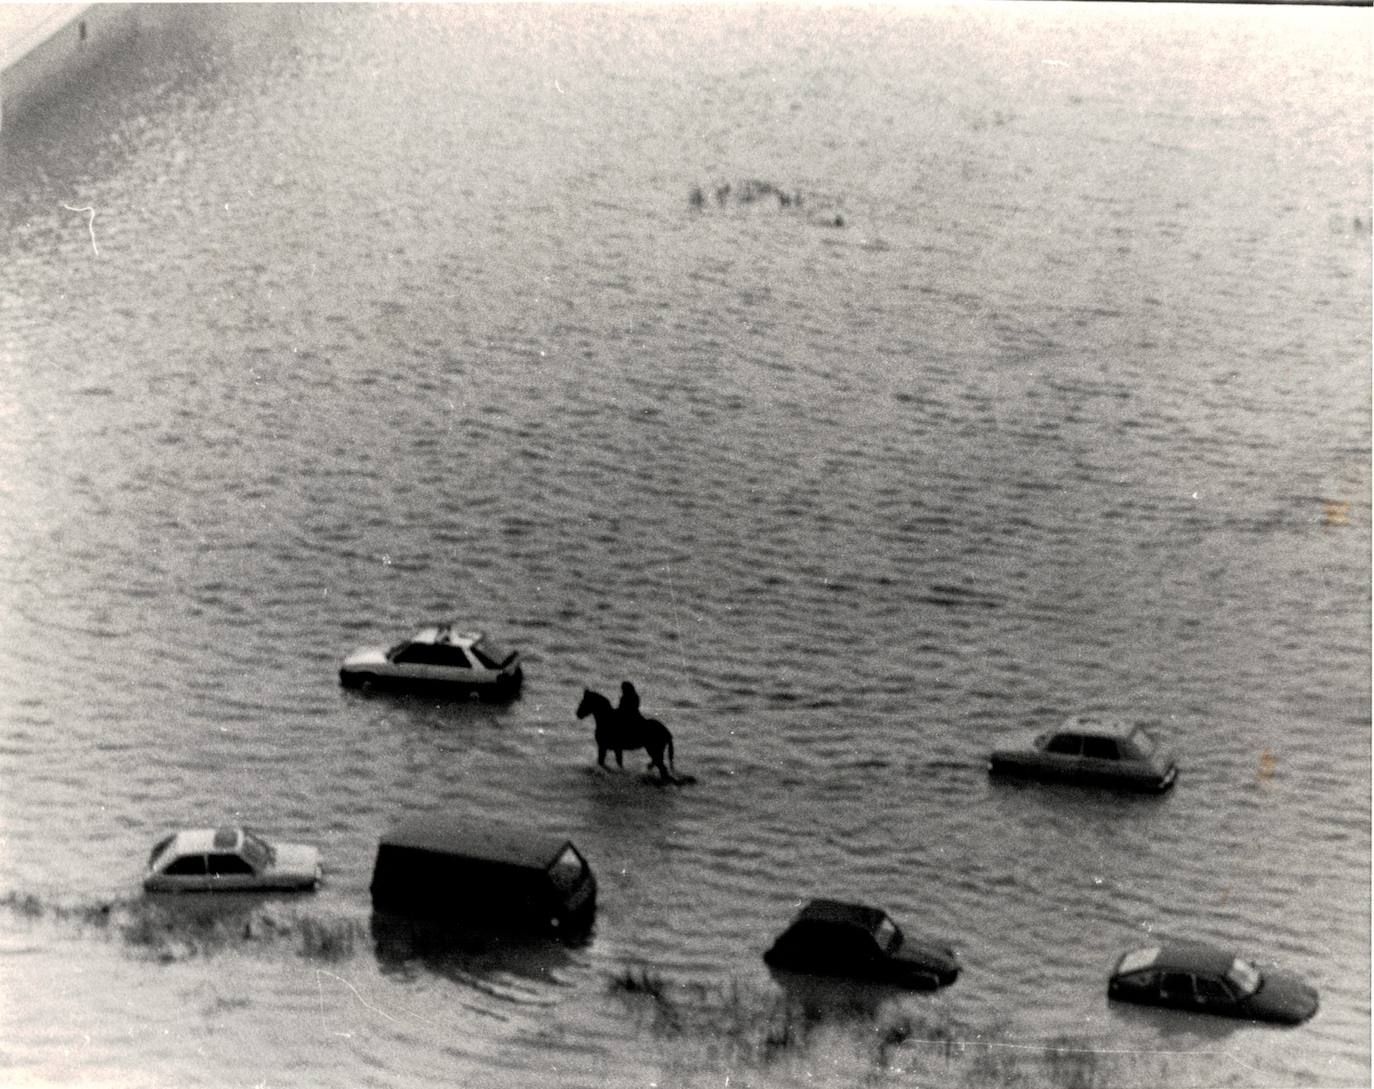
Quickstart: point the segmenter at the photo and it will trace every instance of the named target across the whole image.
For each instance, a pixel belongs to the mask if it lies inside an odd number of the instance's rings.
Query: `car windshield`
[[[880,948],[886,952],[894,952],[901,941],[901,935],[895,923],[885,915],[874,930],[874,936]]]
[[[1262,981],[1261,972],[1250,962],[1236,957],[1226,972],[1226,977],[1240,994],[1245,998],[1257,992]]]
[[[583,862],[571,846],[565,848],[549,868],[549,875],[555,886],[564,893],[571,892],[577,887],[583,872]]]
[[[241,855],[257,869],[261,869],[272,861],[275,853],[272,847],[254,833],[245,831],[242,846],[240,851]]]
[[[1142,756],[1150,756],[1158,745],[1155,738],[1142,727],[1136,727],[1130,735],[1130,740],[1138,753]]]
[[[169,835],[157,843],[151,851],[148,862],[149,868],[155,864],[159,857],[172,843],[176,839],[175,835]]]
[[[511,656],[510,652],[504,647],[484,635],[483,637],[473,644],[471,648],[481,662],[489,668],[498,669],[502,667]]]

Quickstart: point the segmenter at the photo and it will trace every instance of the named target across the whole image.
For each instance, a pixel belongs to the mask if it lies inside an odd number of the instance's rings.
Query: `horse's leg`
[[[623,769],[623,749],[616,748],[615,753],[618,767]]]
[[[669,771],[664,762],[663,755],[663,748],[657,744],[645,747],[650,756],[649,768],[658,768],[660,785],[675,781],[674,777]]]
[[[605,746],[598,744],[598,765],[603,768],[605,767],[605,760],[608,749]]]

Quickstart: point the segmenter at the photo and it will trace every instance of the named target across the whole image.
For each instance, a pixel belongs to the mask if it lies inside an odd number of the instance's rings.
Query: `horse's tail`
[[[673,737],[670,731],[665,726],[664,730],[667,740],[667,752],[669,768],[675,771],[674,762],[674,750]]]

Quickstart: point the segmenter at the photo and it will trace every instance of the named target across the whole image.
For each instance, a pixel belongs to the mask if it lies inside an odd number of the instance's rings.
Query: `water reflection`
[[[374,912],[368,925],[382,974],[409,981],[426,972],[483,992],[495,989],[511,997],[506,986],[512,981],[564,985],[563,974],[575,964],[572,949],[587,942],[587,937],[571,943],[552,938],[518,935],[490,930],[422,922]]]
[[[1143,1030],[1154,1035],[1180,1050],[1193,1048],[1198,1043],[1221,1043],[1227,1041],[1241,1028],[1253,1023],[1223,1017],[1120,1002],[1108,1002],[1111,1020],[1123,1023],[1131,1032]]]
[[[885,1009],[907,995],[937,988],[904,989],[885,983],[869,982],[789,971],[770,967],[769,974],[781,990],[789,1013],[812,1025],[832,1021],[877,1020]]]

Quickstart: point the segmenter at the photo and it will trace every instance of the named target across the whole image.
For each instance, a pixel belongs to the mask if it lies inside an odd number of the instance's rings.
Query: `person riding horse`
[[[639,728],[645,720],[640,708],[640,698],[633,684],[628,681],[623,681],[621,685],[621,695],[616,710],[625,729]]]
[[[644,749],[650,760],[650,767],[658,770],[662,782],[681,782],[672,771],[673,741],[671,732],[658,720],[645,718],[640,711],[638,694],[631,682],[622,682],[621,698],[618,706],[599,692],[585,688],[576,712],[577,719],[594,716],[598,766],[604,767],[607,753],[614,752],[618,766],[623,766],[623,752]]]

